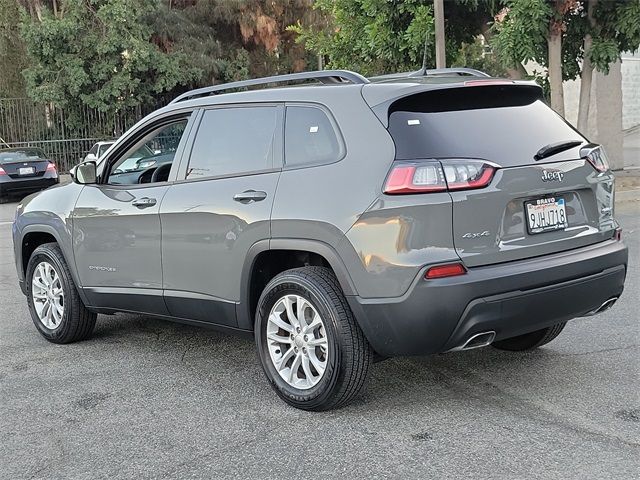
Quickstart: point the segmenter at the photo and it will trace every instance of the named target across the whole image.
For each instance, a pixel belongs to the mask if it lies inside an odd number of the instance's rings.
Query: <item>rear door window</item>
[[[278,121],[278,106],[251,106],[213,109],[205,111],[194,142],[185,179],[194,179],[210,177],[237,175],[268,170],[278,166],[274,164],[274,146]]]
[[[339,141],[335,130],[327,115],[322,109],[311,106],[288,106],[286,110],[285,125],[285,165],[292,167],[323,164],[331,163],[340,160],[343,154],[343,150]]]

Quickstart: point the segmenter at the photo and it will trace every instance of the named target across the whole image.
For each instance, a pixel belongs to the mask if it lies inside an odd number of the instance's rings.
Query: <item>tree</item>
[[[590,107],[590,97],[593,69],[608,74],[610,65],[619,60],[621,52],[634,51],[640,46],[640,1],[619,2],[588,0],[585,5],[587,22],[584,26],[582,57],[581,84],[577,128],[586,131]]]
[[[58,0],[46,5],[39,0],[29,0],[23,9],[21,31],[32,63],[24,72],[29,96],[38,101],[64,107],[68,115],[67,121],[81,122],[80,118],[73,118],[73,112],[84,105],[112,114],[127,108],[143,105],[154,105],[158,95],[171,90],[177,85],[189,83],[201,73],[189,65],[185,54],[163,52],[151,42],[152,30],[143,20],[144,15],[156,8],[158,3],[153,0]]]
[[[21,97],[25,95],[26,89],[24,79],[21,72],[26,66],[25,57],[26,53],[24,43],[20,37],[19,26],[19,12],[17,3],[13,0],[0,0],[0,98],[5,97]]]
[[[163,51],[181,52],[187,54],[191,63],[199,68],[202,73],[193,86],[198,86],[241,79],[251,76],[261,76],[277,73],[305,70],[313,61],[313,57],[300,45],[294,42],[294,33],[287,30],[287,26],[299,19],[314,25],[323,19],[311,7],[311,0],[276,0],[268,2],[257,0],[234,1],[220,0],[176,0],[164,4],[147,17],[155,33],[153,39]]]
[[[504,64],[523,63],[533,60],[547,69],[552,108],[564,115],[564,106],[562,81],[582,77],[578,128],[584,130],[588,116],[592,73],[594,68],[607,74],[610,65],[619,59],[621,52],[636,50],[640,44],[640,3],[636,0],[623,2],[610,0],[507,0],[504,9],[495,20],[493,44]]]
[[[299,35],[298,41],[304,44],[307,49],[326,59],[328,67],[353,69],[367,75],[392,72],[405,71],[419,67],[422,63],[426,40],[426,58],[429,63],[433,63],[434,28],[433,9],[431,4],[414,0],[391,2],[384,0],[318,0],[313,6],[329,20],[324,28],[320,29],[299,22],[292,26],[291,30]]]
[[[298,21],[291,29],[298,34],[298,40],[309,50],[327,60],[328,67],[354,69],[368,75],[415,70],[425,61],[427,66],[435,66],[433,0],[319,0],[313,5],[327,20],[322,29]],[[481,34],[488,42],[493,34],[490,27],[494,17],[503,6],[503,0],[456,0],[444,2],[447,65],[458,66],[469,66],[469,55],[480,50],[480,56],[472,60],[475,67],[489,68],[490,73],[498,75],[510,74],[519,78],[524,70],[520,64],[509,65],[506,69],[481,52],[478,39]]]

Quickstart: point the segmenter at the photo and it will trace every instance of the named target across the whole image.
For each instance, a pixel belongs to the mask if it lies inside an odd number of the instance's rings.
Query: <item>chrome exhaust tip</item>
[[[607,310],[613,306],[618,299],[618,297],[612,297],[604,302],[597,308],[591,311],[584,315],[585,317],[588,316],[592,316],[603,312]]]
[[[460,346],[454,348],[449,351],[461,351],[484,347],[490,345],[494,340],[496,335],[496,331],[487,331],[485,332],[477,333],[468,338],[465,343]]]

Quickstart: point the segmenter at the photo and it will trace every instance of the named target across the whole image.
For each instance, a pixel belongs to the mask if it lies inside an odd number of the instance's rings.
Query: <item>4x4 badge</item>
[[[564,173],[560,171],[547,170],[543,170],[541,178],[543,182],[556,181],[560,182],[563,181],[564,175]]]
[[[490,235],[490,231],[485,231],[481,232],[470,232],[463,234],[461,238],[470,239],[481,237],[485,237]]]

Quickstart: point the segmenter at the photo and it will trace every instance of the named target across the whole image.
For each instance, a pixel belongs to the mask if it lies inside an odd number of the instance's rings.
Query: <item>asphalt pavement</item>
[[[286,406],[272,392],[263,375],[250,339],[131,314],[99,317],[94,336],[89,341],[63,346],[49,344],[36,332],[16,280],[10,235],[15,203],[0,206],[0,479],[194,478],[283,479],[296,478],[497,478],[628,479],[640,477],[640,202],[626,202],[616,207],[631,254],[625,294],[612,309],[598,316],[572,321],[555,341],[532,353],[505,353],[490,348],[418,358],[391,359],[374,365],[366,393],[350,407],[326,413],[306,413]]]

